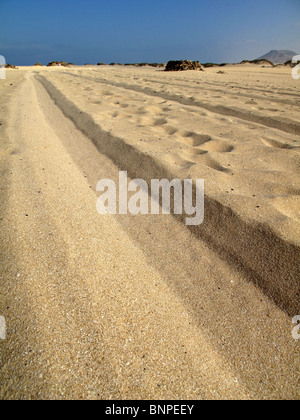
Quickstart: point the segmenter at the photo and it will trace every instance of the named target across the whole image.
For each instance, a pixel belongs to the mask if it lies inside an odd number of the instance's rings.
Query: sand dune
[[[263,398],[298,398],[299,352],[291,333],[291,317],[300,314],[299,290],[300,179],[299,175],[300,93],[299,83],[291,78],[290,69],[246,66],[225,66],[223,75],[214,68],[202,72],[166,73],[158,69],[121,67],[81,68],[26,68],[8,71],[8,78],[1,86],[2,115],[0,160],[2,201],[1,210],[1,313],[8,319],[8,341],[0,344],[0,396],[11,398]],[[96,211],[96,183],[103,178],[117,179],[119,170],[127,170],[131,179],[176,178],[206,179],[205,223],[198,227],[186,228],[182,216],[99,216]]]

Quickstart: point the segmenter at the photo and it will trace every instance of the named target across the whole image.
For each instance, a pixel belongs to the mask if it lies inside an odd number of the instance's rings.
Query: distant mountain
[[[265,59],[269,60],[270,61],[275,64],[283,64],[290,60],[296,55],[297,55],[295,52],[287,50],[273,50],[263,56],[258,58],[258,60]]]

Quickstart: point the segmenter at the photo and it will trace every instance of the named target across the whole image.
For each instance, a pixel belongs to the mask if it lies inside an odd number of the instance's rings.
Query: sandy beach
[[[292,79],[291,68],[245,64],[208,68],[204,71],[166,72],[159,68],[114,66],[56,67],[23,67],[7,70],[7,79],[0,82],[0,236],[0,276],[1,282],[0,313],[7,321],[7,339],[0,341],[0,399],[299,399],[299,342],[292,338],[292,318],[300,313],[300,275],[299,271],[300,205],[300,81]],[[201,226],[185,226],[184,217],[177,215],[98,215],[96,207],[98,181],[105,178],[117,180],[119,171],[127,171],[129,179],[205,179],[205,220]]]

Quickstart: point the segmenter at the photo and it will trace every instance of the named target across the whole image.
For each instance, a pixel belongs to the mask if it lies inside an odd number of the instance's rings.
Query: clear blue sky
[[[171,59],[195,59],[205,62],[236,62],[245,59],[254,59],[273,49],[288,49],[300,54],[300,0],[84,0],[0,0],[0,55],[4,55],[9,63],[20,65],[30,65],[36,62],[47,63],[54,60],[62,60],[78,64],[104,62],[165,62]]]

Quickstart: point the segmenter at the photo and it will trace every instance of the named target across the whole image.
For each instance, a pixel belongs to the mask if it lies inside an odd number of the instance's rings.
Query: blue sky
[[[288,49],[300,54],[300,0],[84,0],[0,0],[0,54],[6,57],[7,62],[18,65],[30,65],[36,62],[47,63],[54,60],[62,60],[79,64],[103,62],[165,62],[172,59],[196,59],[202,62],[236,62],[245,59],[254,59],[273,49]]]

